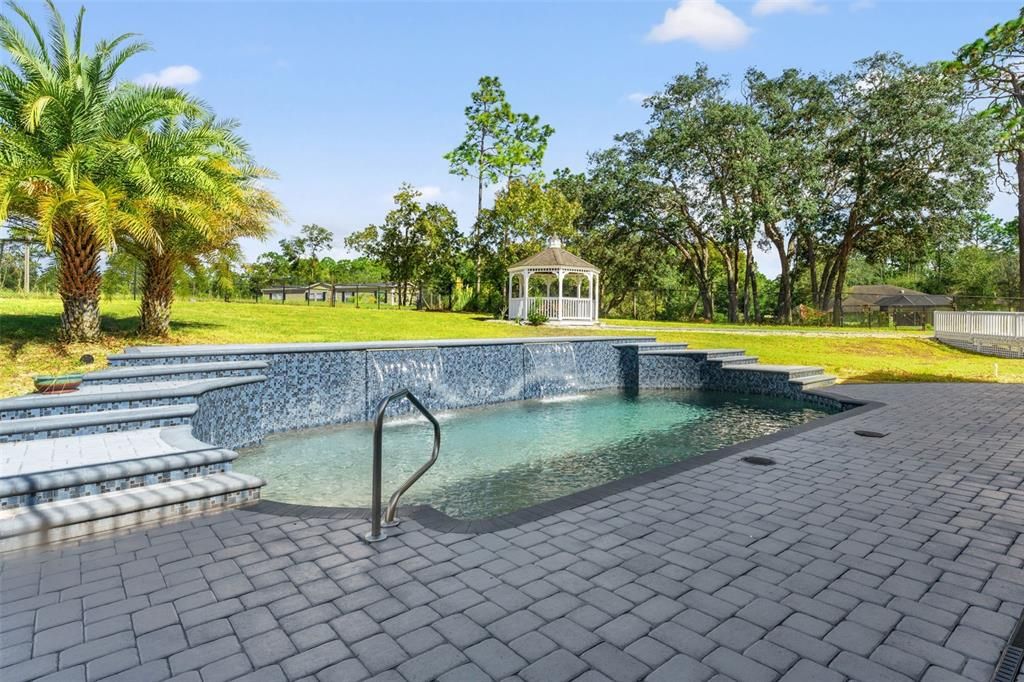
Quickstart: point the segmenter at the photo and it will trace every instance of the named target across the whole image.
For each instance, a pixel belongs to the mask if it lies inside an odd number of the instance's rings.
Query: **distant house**
[[[927,294],[902,287],[888,285],[858,285],[849,287],[847,295],[843,298],[842,307],[844,313],[870,313],[879,312],[889,314],[895,325],[915,325],[931,322],[932,314],[935,310],[950,310],[954,308],[954,300],[951,296]],[[830,301],[825,308],[830,311],[832,305]]]
[[[272,302],[312,302],[330,303],[332,287],[330,283],[317,282],[309,285],[284,285],[263,288],[260,293]],[[398,287],[395,283],[381,282],[333,284],[334,302],[343,303],[355,300],[357,296],[375,296],[380,303],[390,305],[398,305]]]

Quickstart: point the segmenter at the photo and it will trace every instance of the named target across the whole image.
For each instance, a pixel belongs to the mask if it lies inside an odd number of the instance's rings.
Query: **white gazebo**
[[[550,239],[548,248],[509,267],[508,306],[509,320],[523,320],[527,318],[530,310],[540,307],[551,324],[593,325],[598,323],[599,279],[600,272],[598,268],[562,248],[561,240]]]

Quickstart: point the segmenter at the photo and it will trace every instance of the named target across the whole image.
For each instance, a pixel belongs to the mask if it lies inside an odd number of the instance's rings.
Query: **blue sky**
[[[129,31],[141,33],[155,50],[130,61],[123,72],[126,78],[157,80],[180,85],[209,102],[221,116],[238,118],[259,162],[279,173],[272,186],[290,215],[267,244],[245,244],[250,259],[306,223],[316,222],[335,231],[340,257],[342,237],[384,217],[398,184],[407,180],[456,210],[465,229],[471,225],[475,208],[475,186],[450,174],[442,157],[463,135],[462,111],[480,75],[499,75],[514,109],[536,114],[556,128],[545,163],[546,171],[561,167],[584,169],[588,152],[610,145],[613,134],[642,126],[647,118],[637,100],[703,60],[717,73],[740,75],[752,64],[771,74],[790,66],[812,71],[838,71],[877,50],[897,50],[918,61],[948,58],[957,47],[980,36],[988,26],[1015,16],[1020,4],[1012,1],[772,0],[677,0],[666,2],[154,2],[89,2],[86,23],[89,40]],[[999,199],[993,209],[1010,217],[1013,202]],[[772,258],[762,257],[762,270],[772,274]],[[60,3],[69,15],[79,3]]]

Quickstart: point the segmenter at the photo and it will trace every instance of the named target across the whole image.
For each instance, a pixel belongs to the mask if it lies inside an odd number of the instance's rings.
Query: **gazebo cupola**
[[[600,269],[562,248],[560,239],[552,238],[545,249],[509,267],[508,308],[509,320],[523,320],[527,318],[530,310],[539,307],[552,324],[598,324],[599,280]]]

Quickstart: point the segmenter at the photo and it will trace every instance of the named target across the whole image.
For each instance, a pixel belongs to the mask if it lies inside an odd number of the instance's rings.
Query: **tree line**
[[[411,187],[396,194],[397,207],[381,227],[372,226],[348,239],[347,245],[382,263],[398,281],[423,280],[412,273],[431,271],[429,253],[444,263],[437,276],[449,285],[454,274],[475,281],[473,307],[499,312],[505,298],[507,265],[539,249],[547,238],[557,236],[605,271],[605,310],[621,313],[624,299],[641,288],[693,291],[695,307],[672,314],[708,319],[793,321],[798,306],[831,311],[833,324],[842,322],[842,300],[849,283],[884,275],[935,292],[981,292],[1010,300],[1019,297],[1019,278],[1007,275],[1019,245],[1015,223],[1002,223],[987,215],[993,155],[1001,135],[993,117],[970,106],[973,91],[963,62],[917,65],[894,53],[879,53],[860,61],[844,74],[813,74],[790,68],[774,77],[750,68],[738,84],[700,64],[691,73],[681,74],[643,102],[649,116],[646,127],[617,135],[611,147],[591,153],[585,171],[560,170],[547,180],[539,170],[552,129],[528,114],[512,115],[497,77],[482,77],[466,111],[466,137],[447,158],[454,173],[477,180],[478,212],[471,231],[461,242],[452,228],[454,217],[439,203],[416,209]],[[775,254],[779,275],[771,281],[759,273],[755,257],[758,250]],[[439,228],[428,216],[444,215],[452,238],[440,243],[430,236]],[[484,187],[499,184],[492,207],[483,207]]]

